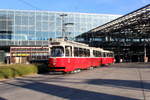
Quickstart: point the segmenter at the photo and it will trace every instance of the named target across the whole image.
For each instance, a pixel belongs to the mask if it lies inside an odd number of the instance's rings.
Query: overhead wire
[[[17,0],[20,2],[26,5],[31,7],[32,8],[33,8],[37,10],[42,10],[40,8],[30,3],[25,0]]]

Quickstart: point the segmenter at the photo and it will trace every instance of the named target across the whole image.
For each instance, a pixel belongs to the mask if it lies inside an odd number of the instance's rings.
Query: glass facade
[[[112,20],[118,18],[116,17],[120,17],[120,15],[99,14],[77,13],[61,12],[39,11],[35,11],[15,10],[0,10],[0,40],[15,41],[34,41],[47,40],[50,38],[55,38],[60,37],[64,34],[73,39],[76,36],[82,33],[86,32],[91,29],[101,25]]]

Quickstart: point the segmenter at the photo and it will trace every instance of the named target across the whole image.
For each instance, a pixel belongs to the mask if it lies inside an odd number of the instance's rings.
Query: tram
[[[51,56],[49,58],[49,65],[50,71],[63,72],[71,72],[83,69],[87,69],[95,67],[100,67],[98,66],[114,63],[114,53],[111,51],[104,50],[100,48],[90,47],[88,45],[81,43],[76,42],[63,39],[52,39],[53,40],[50,40],[49,51]]]

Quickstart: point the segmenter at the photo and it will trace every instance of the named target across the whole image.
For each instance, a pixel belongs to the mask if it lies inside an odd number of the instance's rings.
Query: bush
[[[0,79],[8,78],[12,78],[13,76],[13,71],[9,68],[0,68]]]
[[[11,65],[7,66],[3,65],[0,67],[0,79],[11,78],[19,76],[22,76],[32,74],[37,74],[38,72],[38,67],[34,65],[27,65],[17,64],[13,64],[15,65]]]

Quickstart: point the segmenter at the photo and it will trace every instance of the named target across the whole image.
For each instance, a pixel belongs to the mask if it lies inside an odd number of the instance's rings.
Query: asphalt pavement
[[[150,100],[150,63],[146,64],[142,63],[122,63],[118,64],[114,64],[109,66],[96,68],[92,70],[85,70],[79,73],[74,74],[56,75],[47,74],[41,75],[37,75],[20,78],[6,80],[0,81],[0,100]]]

